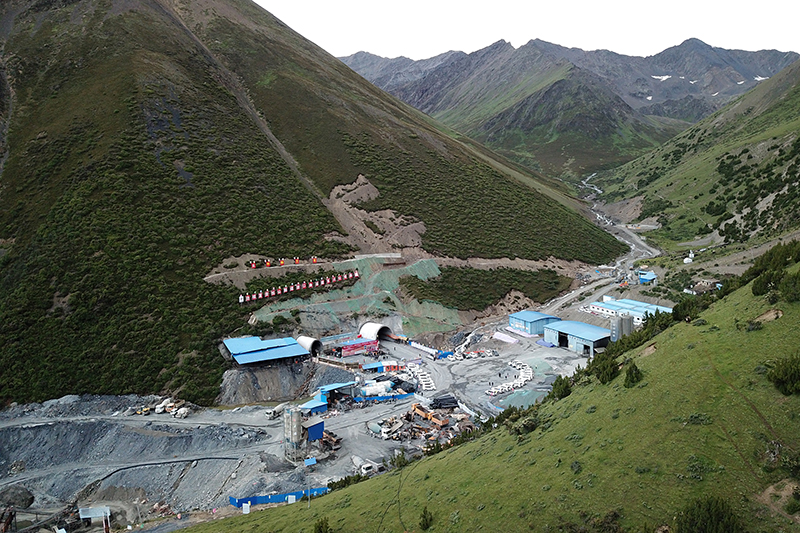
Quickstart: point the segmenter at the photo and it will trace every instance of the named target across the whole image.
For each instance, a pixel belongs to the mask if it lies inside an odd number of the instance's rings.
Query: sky
[[[377,0],[254,0],[293,29],[338,58],[364,51],[388,58],[403,56],[416,60],[426,59],[451,50],[471,53],[502,39],[518,47],[536,38],[556,44],[588,50],[606,49],[626,55],[641,56],[652,55],[694,37],[716,47],[754,51],[764,49],[800,52],[800,3],[795,0],[759,0],[748,3],[748,10],[737,9],[738,2],[698,0],[637,1],[619,0],[491,0],[487,1],[411,0],[392,2]]]

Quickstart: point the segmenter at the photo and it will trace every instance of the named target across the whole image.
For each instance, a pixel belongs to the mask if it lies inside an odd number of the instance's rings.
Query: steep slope
[[[653,152],[601,177],[598,182],[606,190],[605,199],[610,201],[641,196],[644,200],[640,218],[656,215],[663,227],[654,235],[665,243],[685,241],[709,234],[718,241],[745,242],[755,237],[779,235],[798,226],[800,204],[797,200],[798,170],[800,163],[800,62],[796,62],[721,110],[702,121]]]
[[[627,161],[632,157],[659,144],[672,129],[665,129],[664,122],[646,117],[634,111],[597,76],[576,67],[569,67],[564,77],[483,122],[472,134],[477,139],[510,158],[520,160],[534,167],[538,162],[550,169],[567,169],[581,176],[589,171],[616,166]]]
[[[406,58],[384,59],[359,53],[342,60],[375,84],[457,130],[480,140],[526,166],[569,177],[604,168],[629,160],[658,145],[693,122],[719,109],[733,97],[743,93],[798,59],[797,53],[772,51],[748,52],[714,48],[695,38],[654,56],[644,58],[626,56],[605,50],[591,51],[563,47],[535,39],[516,49],[503,40],[467,56],[452,53],[422,62],[410,62]],[[515,115],[527,99],[538,99],[537,92],[549,90],[549,99],[538,104],[550,106],[540,112],[547,114],[572,105],[575,92],[557,81],[580,72],[573,83],[582,84],[583,100],[591,102],[584,114],[607,132],[602,142],[578,129],[561,129],[562,139],[553,138],[561,124],[537,123],[537,128],[524,129],[518,124],[508,123],[490,136],[484,134],[498,115]]]
[[[565,399],[544,404],[535,416],[512,419],[474,441],[410,464],[402,469],[316,499],[308,510],[303,506],[291,505],[225,521],[224,530],[235,533],[256,529],[271,531],[311,529],[316,521],[326,517],[336,531],[399,531],[416,529],[424,506],[432,514],[435,531],[632,531],[675,531],[676,519],[693,498],[713,496],[726,500],[744,523],[746,531],[796,531],[800,522],[783,511],[797,480],[800,451],[800,395],[784,396],[765,378],[766,369],[795,350],[791,347],[800,340],[800,304],[781,301],[774,307],[752,293],[750,284],[717,302],[692,324],[677,323],[628,355],[643,373],[643,380],[631,388],[625,388],[623,374],[604,386],[594,378],[583,380]],[[221,529],[215,522],[191,530],[199,533]],[[769,495],[787,487],[781,500]],[[759,321],[760,327],[742,327]]]
[[[327,209],[333,188],[365,175],[379,191],[374,207],[425,224],[421,245],[429,252],[460,256],[545,258],[549,256],[599,262],[618,254],[622,245],[574,212],[574,200],[469,142],[456,142],[425,116],[379,90],[248,0],[16,0],[0,4],[0,136],[3,166],[0,178],[0,335],[0,399],[39,400],[74,392],[106,393],[175,391],[192,400],[208,402],[215,398],[225,365],[216,348],[221,337],[245,325],[246,311],[235,305],[236,288],[204,283],[201,278],[229,257],[250,253],[275,257],[342,257],[354,250],[341,242],[344,229]],[[548,225],[552,236],[536,241],[525,237]]]

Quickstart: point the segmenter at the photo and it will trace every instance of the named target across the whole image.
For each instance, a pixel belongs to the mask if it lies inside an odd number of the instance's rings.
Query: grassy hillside
[[[9,136],[9,156],[4,169],[0,229],[12,243],[3,259],[0,281],[0,335],[3,368],[2,398],[41,400],[70,392],[114,393],[177,390],[186,397],[206,402],[216,396],[223,365],[213,341],[241,325],[245,313],[233,306],[234,289],[204,284],[201,276],[225,257],[251,251],[306,255],[312,247],[319,256],[345,253],[346,248],[321,240],[323,233],[339,229],[334,219],[296,178],[228,92],[216,82],[208,64],[194,60],[192,42],[178,35],[164,46],[162,36],[173,31],[168,21],[137,11],[104,20],[106,9],[94,11],[88,33],[69,21],[70,9],[50,12],[35,32],[24,24],[6,43],[7,70],[16,94]],[[37,62],[43,46],[50,48],[48,64]],[[281,231],[260,231],[256,228],[277,228]]]
[[[605,386],[592,377],[582,379],[565,399],[546,403],[526,425],[534,430],[526,434],[522,419],[502,425],[473,442],[439,453],[394,472],[314,500],[309,511],[305,505],[287,506],[225,521],[225,531],[313,531],[315,522],[326,517],[334,531],[417,531],[422,509],[426,506],[433,516],[433,531],[652,531],[663,525],[674,527],[683,510],[695,497],[717,496],[728,502],[750,531],[796,531],[800,525],[781,511],[788,498],[759,497],[768,486],[787,487],[785,480],[800,473],[800,395],[784,396],[766,379],[767,368],[794,350],[800,339],[800,303],[781,301],[771,305],[762,297],[755,297],[749,284],[716,303],[691,323],[679,322],[628,355],[644,373],[642,381],[626,389],[624,372]],[[761,327],[743,327],[776,307],[784,313],[780,319],[760,322]],[[220,530],[220,523],[193,528],[197,532]]]
[[[561,78],[543,80],[542,87],[525,94],[523,98],[489,116],[481,123],[464,131],[507,157],[524,163],[533,168],[538,168],[573,179],[594,171],[614,167],[651,150],[686,127],[686,123],[644,116],[634,111],[597,76],[573,66],[569,68],[563,66]],[[446,122],[446,117],[437,117]]]
[[[755,237],[771,237],[797,227],[800,216],[797,192],[800,152],[800,63],[795,63],[737,100],[724,109],[699,123],[653,152],[601,177],[597,183],[606,190],[605,198],[609,201],[640,196],[644,198],[642,218],[656,215],[664,227],[653,235],[664,244],[688,240],[717,231],[726,242],[746,242]]]
[[[421,219],[428,228],[423,244],[428,250],[465,257],[469,255],[576,258],[599,263],[620,253],[623,246],[572,210],[574,200],[483,150],[443,135],[433,121],[380,91],[248,0],[140,1],[84,0],[16,0],[0,4],[0,162],[0,364],[5,369],[0,385],[0,400],[36,401],[71,393],[174,392],[202,404],[214,400],[225,364],[215,347],[221,338],[243,326],[247,314],[234,304],[234,288],[207,284],[201,279],[227,257],[253,253],[276,257],[342,257],[353,250],[324,238],[344,230],[322,202],[336,184],[350,183],[362,172],[380,189],[379,206]],[[545,224],[551,229],[548,238],[504,239],[501,233],[510,229],[528,237]],[[469,206],[451,196],[461,190],[473,191]]]

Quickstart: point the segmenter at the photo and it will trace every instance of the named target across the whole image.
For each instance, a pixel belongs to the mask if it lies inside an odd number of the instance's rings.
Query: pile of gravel
[[[16,484],[0,490],[0,508],[10,506],[12,506],[18,509],[26,509],[32,505],[34,501],[34,495],[27,489],[21,485]]]

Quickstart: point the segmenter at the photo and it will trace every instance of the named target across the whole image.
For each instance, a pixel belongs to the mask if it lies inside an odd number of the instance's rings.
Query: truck
[[[352,460],[354,465],[357,473],[363,476],[369,476],[373,474],[377,473],[378,469],[376,464],[370,461],[364,460],[363,458],[353,455]]]
[[[283,412],[288,404],[288,402],[284,402],[273,407],[267,409],[265,413],[266,417],[271,420],[278,418]]]

